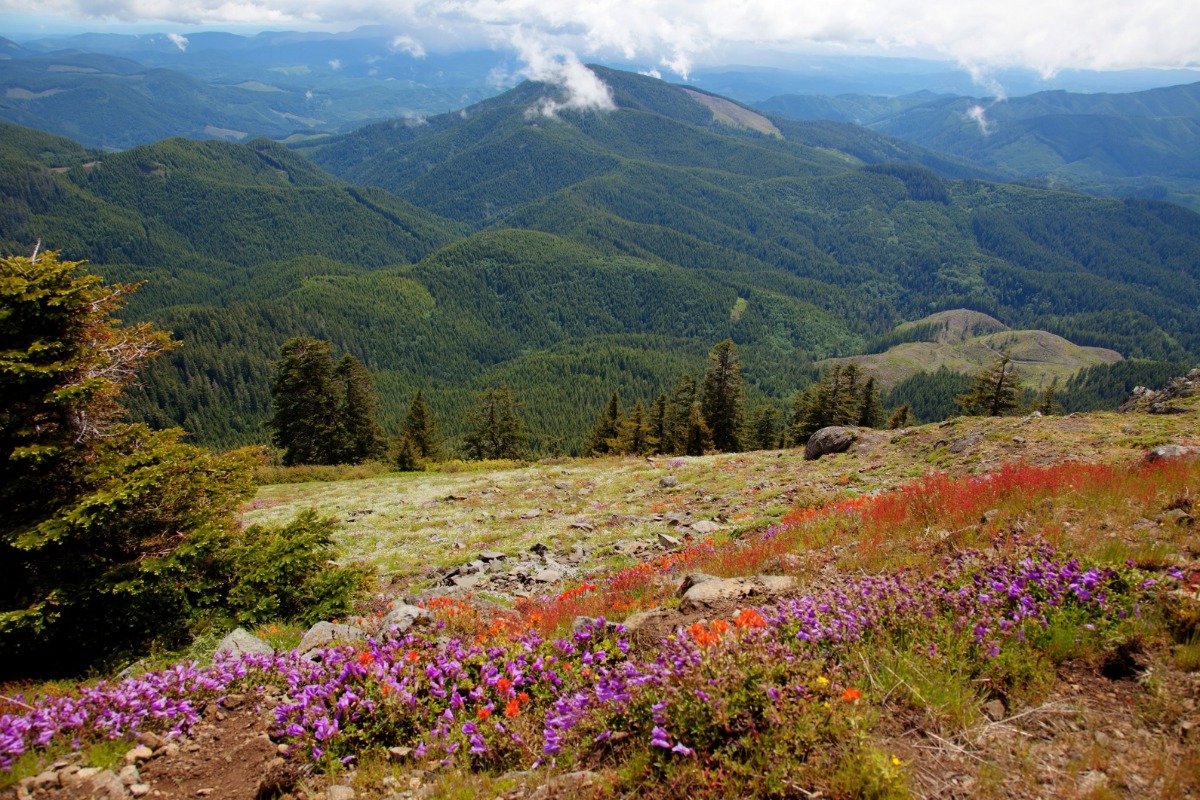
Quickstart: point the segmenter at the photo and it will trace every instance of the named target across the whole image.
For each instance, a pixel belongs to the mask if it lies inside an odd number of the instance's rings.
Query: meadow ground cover
[[[497,487],[513,501],[536,484],[590,482],[603,503],[622,512],[681,500],[747,498],[734,514],[754,510],[756,491],[775,507],[763,524],[734,525],[646,561],[590,569],[582,578],[506,608],[477,604],[464,595],[426,599],[435,623],[401,637],[327,649],[315,663],[288,653],[186,664],[63,692],[3,691],[0,756],[11,775],[27,774],[58,752],[147,729],[179,737],[196,724],[200,707],[233,693],[257,695],[277,740],[330,776],[352,776],[365,796],[384,796],[379,777],[408,768],[388,762],[387,747],[410,748],[409,762],[441,777],[425,786],[432,792],[504,792],[582,766],[602,777],[589,791],[610,795],[785,796],[819,792],[834,796],[938,795],[947,774],[932,774],[926,764],[952,761],[978,797],[1018,780],[1026,793],[1103,796],[1133,792],[1144,782],[1163,797],[1197,791],[1200,744],[1191,736],[1200,684],[1189,678],[1200,639],[1200,546],[1194,524],[1200,460],[1063,462],[1055,454],[1077,455],[1078,440],[1065,437],[1053,453],[980,471],[997,453],[984,445],[953,474],[912,470],[939,459],[962,423],[928,428],[804,470],[785,453],[715,458],[675,466],[687,493],[645,486],[654,468],[622,464],[632,482],[602,483],[602,465],[569,465],[567,481],[539,466],[513,474],[419,477],[437,508],[458,508],[441,494],[492,499]],[[1015,722],[988,721],[996,703],[1004,719],[1039,721],[1068,673],[1077,686],[1119,662],[1138,676],[1119,711],[1146,741],[1119,758],[1150,763],[1095,781],[1098,739],[1079,757],[1044,765],[1002,737],[1035,736]],[[780,566],[804,579],[803,589],[777,603],[731,606],[703,617],[676,614],[660,642],[635,645],[614,622],[647,607],[671,607],[680,577],[688,573],[751,574]],[[266,491],[247,517],[292,503]],[[1158,437],[1179,421],[1131,420]],[[1063,706],[1076,728],[1090,719],[1086,705]],[[1092,439],[1098,435],[1086,420],[1062,420]],[[365,481],[353,488],[375,503]],[[471,480],[479,494],[454,490]],[[598,618],[569,629],[578,615]],[[351,490],[333,484],[312,494]]]

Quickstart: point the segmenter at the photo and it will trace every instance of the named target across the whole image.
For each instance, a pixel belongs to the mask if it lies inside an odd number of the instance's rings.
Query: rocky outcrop
[[[1172,401],[1193,396],[1200,388],[1200,367],[1190,371],[1187,375],[1170,379],[1162,390],[1153,390],[1143,386],[1135,387],[1129,398],[1118,408],[1121,413],[1138,412],[1157,414],[1181,413],[1184,409],[1171,405]]]

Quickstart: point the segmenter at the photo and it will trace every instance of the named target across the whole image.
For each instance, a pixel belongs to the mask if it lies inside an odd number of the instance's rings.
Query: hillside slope
[[[876,378],[881,389],[885,391],[920,372],[933,372],[943,367],[957,373],[973,375],[990,366],[1003,354],[1008,355],[1019,372],[1023,386],[1037,390],[1055,382],[1064,385],[1077,371],[1091,366],[1114,363],[1123,359],[1120,353],[1106,348],[1082,347],[1047,331],[1013,330],[987,315],[964,310],[954,310],[940,313],[899,326],[892,332],[896,338],[906,338],[916,332],[921,339],[895,344],[883,352],[819,362],[819,367],[853,362]]]

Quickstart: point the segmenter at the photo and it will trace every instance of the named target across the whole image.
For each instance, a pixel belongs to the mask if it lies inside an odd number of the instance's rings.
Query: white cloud
[[[328,64],[331,69],[335,71],[340,70],[342,66],[342,63],[340,59],[335,58],[328,61]]]
[[[510,42],[517,51],[525,66],[520,70],[520,74],[532,80],[558,85],[563,91],[563,98],[558,100],[546,99],[537,110],[548,117],[563,109],[606,111],[616,109],[608,86],[591,70],[583,65],[572,50],[549,43],[541,35],[528,33],[519,27],[510,32]]]
[[[391,41],[391,50],[406,52],[413,57],[419,59],[425,57],[426,51],[422,43],[413,37],[408,35],[398,35]]]
[[[1180,67],[1200,64],[1200,3],[1195,0],[911,0],[637,0],[295,0],[39,0],[38,13],[130,22],[142,21],[202,25],[247,25],[345,29],[369,23],[387,24],[471,43],[487,41],[489,33],[519,27],[549,44],[585,54],[611,53],[654,63],[682,75],[719,48],[798,50],[815,46],[854,48],[914,48],[943,55],[981,70],[1018,65],[1034,68],[1048,76],[1065,68]],[[0,0],[0,12],[29,13],[29,0]]]
[[[165,36],[181,51],[186,51],[188,40],[186,37],[176,33],[169,33]]]
[[[981,134],[986,137],[990,135],[994,129],[994,125],[987,119],[986,114],[987,109],[981,105],[976,104],[967,110],[965,116],[969,119],[977,123]]]

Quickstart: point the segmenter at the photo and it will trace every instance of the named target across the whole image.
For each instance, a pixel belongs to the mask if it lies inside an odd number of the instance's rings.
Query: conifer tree
[[[290,339],[281,347],[281,359],[274,364],[276,372],[272,387],[272,414],[268,422],[274,443],[284,450],[283,461],[284,465],[307,464],[334,464],[342,460],[345,439],[340,398],[345,397],[345,392],[340,389],[332,358],[332,343],[303,336]]]
[[[341,400],[338,411],[341,440],[337,455],[338,463],[358,463],[382,456],[386,448],[386,438],[377,420],[378,402],[373,376],[354,356],[345,353],[335,369],[335,378],[341,391]]]
[[[854,362],[844,365],[834,364],[826,370],[818,381],[796,397],[793,403],[793,420],[789,438],[794,444],[802,444],[816,431],[828,426],[861,424],[865,413],[875,420],[882,414],[873,377],[862,383],[862,372],[859,366]]]
[[[779,413],[775,407],[767,405],[759,405],[753,410],[749,427],[749,445],[752,449],[759,450],[773,449],[778,446],[779,438]]]
[[[652,433],[647,413],[641,401],[637,401],[630,413],[629,417],[620,423],[620,431],[618,437],[610,442],[610,452],[625,455],[640,455],[650,452],[650,441]]]
[[[666,424],[659,450],[662,454],[680,454],[686,451],[686,438],[692,406],[696,400],[697,389],[695,379],[686,373],[678,378],[666,408]]]
[[[526,427],[517,412],[518,405],[510,388],[501,387],[487,390],[476,398],[476,405],[466,416],[468,431],[464,441],[464,449],[468,458],[475,460],[498,459],[518,459],[522,457],[527,439]]]
[[[402,472],[420,471],[422,458],[418,448],[407,432],[403,430],[394,443],[392,462],[395,468]]]
[[[1057,400],[1058,380],[1056,376],[1044,389],[1041,397],[1036,405],[1036,410],[1046,416],[1053,415],[1060,412],[1061,407]]]
[[[695,456],[703,455],[713,449],[713,442],[711,433],[704,418],[700,403],[693,403],[689,411],[688,417],[682,440],[682,451],[684,455]]]
[[[603,455],[613,452],[611,444],[619,438],[624,415],[618,390],[613,392],[607,404],[589,435],[584,454],[591,456]]]
[[[648,423],[649,428],[648,441],[649,452],[657,454],[665,453],[664,444],[669,439],[668,418],[668,412],[669,402],[665,392],[659,394],[650,409]]]
[[[954,402],[968,414],[982,416],[1002,416],[1019,408],[1020,389],[1019,376],[1007,353],[1003,353],[992,365],[975,376],[968,392],[956,398]]]
[[[178,648],[203,615],[217,624],[236,607],[249,618],[255,612],[239,603],[252,595],[255,609],[277,600],[281,575],[310,600],[321,600],[330,593],[300,584],[285,564],[271,563],[269,572],[247,577],[238,558],[254,548],[236,519],[238,508],[253,492],[251,466],[261,461],[255,450],[218,454],[184,443],[182,430],[153,431],[144,425],[119,423],[118,396],[148,360],[172,346],[168,335],[147,325],[122,326],[113,315],[136,286],[107,285],[80,270],[81,262],[59,262],[56,252],[0,260],[0,469],[0,653],[0,681],[16,676],[76,674],[89,666],[111,667],[110,659],[140,655],[151,642]],[[311,550],[316,572],[327,572],[325,553]]]
[[[402,437],[407,437],[420,459],[435,461],[441,457],[441,437],[439,427],[424,398],[423,391],[419,389],[413,399],[402,426]]]
[[[906,427],[909,423],[911,415],[911,407],[909,403],[903,403],[893,411],[888,421],[887,426],[890,430],[895,430]]]
[[[877,387],[875,378],[871,375],[863,385],[858,406],[856,424],[861,427],[878,428],[883,422],[883,407],[880,393]]]
[[[709,364],[703,379],[701,393],[702,411],[706,424],[711,432],[714,448],[723,452],[735,452],[741,450],[741,432],[744,421],[744,401],[740,362],[736,346],[732,340],[726,339],[714,347],[709,356]]]

